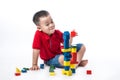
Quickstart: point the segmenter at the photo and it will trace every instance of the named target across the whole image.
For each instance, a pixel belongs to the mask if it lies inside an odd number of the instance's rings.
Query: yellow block
[[[64,66],[70,66],[70,61],[64,61]]]
[[[71,52],[71,48],[67,48],[69,49],[62,49],[62,52]]]
[[[55,72],[50,72],[50,76],[55,76]]]
[[[71,53],[74,52],[74,54],[77,50],[77,48],[71,48]]]
[[[72,71],[71,70],[67,71],[66,72],[63,68],[62,73],[64,75],[71,76],[72,75]]]
[[[76,68],[76,64],[70,64],[70,68],[75,69]]]
[[[16,72],[19,73],[21,72],[19,68],[16,68]]]

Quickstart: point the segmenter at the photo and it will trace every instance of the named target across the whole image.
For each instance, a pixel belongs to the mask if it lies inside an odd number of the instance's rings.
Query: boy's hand
[[[34,65],[29,69],[32,70],[39,70],[40,68],[38,67],[40,66]]]

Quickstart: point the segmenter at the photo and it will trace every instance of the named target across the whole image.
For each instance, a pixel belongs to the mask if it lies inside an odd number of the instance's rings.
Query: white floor
[[[101,57],[96,56],[97,53],[92,54],[94,53],[89,54],[89,56],[91,55],[95,55],[95,57],[91,56],[91,57],[86,56],[87,59],[88,57],[89,62],[86,67],[80,67],[76,69],[76,73],[69,77],[61,74],[61,69],[57,68],[55,70],[56,75],[54,76],[49,76],[49,67],[47,66],[45,66],[45,69],[43,69],[36,71],[29,71],[26,73],[22,73],[21,76],[15,76],[14,74],[17,66],[20,70],[21,69],[24,67],[31,67],[31,57],[32,57],[30,52],[24,52],[24,54],[23,55],[23,51],[19,51],[19,52],[10,48],[11,49],[7,50],[5,48],[1,50],[0,63],[1,64],[0,71],[0,79],[5,80],[39,80],[37,79],[42,80],[79,80],[77,79],[82,80],[119,80],[120,78],[120,65],[119,61],[117,57],[109,58],[102,57],[100,56]],[[92,70],[92,75],[86,75],[86,70]],[[37,63],[41,64],[42,62],[43,61],[39,59],[39,62]],[[86,54],[87,56],[87,51]]]

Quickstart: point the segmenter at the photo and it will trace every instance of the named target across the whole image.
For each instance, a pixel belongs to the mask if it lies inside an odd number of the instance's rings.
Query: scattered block
[[[28,71],[26,69],[22,69],[21,71],[22,73],[26,73]]]
[[[50,72],[50,76],[55,76],[55,72]]]
[[[92,73],[92,71],[91,70],[87,70],[86,73],[87,75],[91,75]]]
[[[16,68],[16,73],[20,73],[21,72],[19,68]]]
[[[18,72],[14,74],[16,75],[14,76],[20,76],[22,74]]]
[[[40,64],[40,69],[44,69],[44,64]]]
[[[30,69],[25,67],[23,69],[27,70],[28,71]]]

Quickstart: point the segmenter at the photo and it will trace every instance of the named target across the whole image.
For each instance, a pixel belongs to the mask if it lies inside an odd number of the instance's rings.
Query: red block
[[[75,30],[71,31],[71,37],[74,37],[78,34],[74,31]]]
[[[22,74],[20,73],[15,73],[15,76],[20,76]]]
[[[92,73],[92,71],[91,70],[88,70],[87,69],[86,74],[91,75]]]

